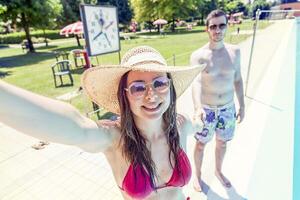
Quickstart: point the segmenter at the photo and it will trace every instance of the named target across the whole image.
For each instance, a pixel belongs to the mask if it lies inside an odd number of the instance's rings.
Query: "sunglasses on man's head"
[[[210,27],[207,27],[211,30],[216,30],[218,27],[220,30],[224,30],[227,26],[227,24],[223,23],[221,24],[217,24],[219,25],[213,24],[208,26]]]
[[[168,91],[170,84],[170,79],[166,77],[157,77],[159,78],[155,78],[152,82],[147,84],[143,81],[136,81],[131,83],[128,87],[129,88],[125,88],[125,91],[129,92],[130,95],[134,97],[141,97],[145,95],[147,90],[147,86],[151,86],[153,90],[159,93],[163,93],[167,91]]]

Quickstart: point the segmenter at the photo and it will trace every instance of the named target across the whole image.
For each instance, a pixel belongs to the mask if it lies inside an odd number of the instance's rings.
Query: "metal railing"
[[[252,62],[254,49],[255,45],[256,34],[258,27],[259,24],[258,24],[261,14],[266,13],[270,13],[274,14],[268,19],[271,20],[286,19],[293,16],[291,14],[298,12],[300,12],[300,10],[262,10],[258,9],[256,12],[255,23],[254,21],[253,28],[253,35],[252,40],[250,53],[247,71],[245,86],[245,96],[247,97],[251,97],[248,95],[249,91],[249,85],[251,69]]]

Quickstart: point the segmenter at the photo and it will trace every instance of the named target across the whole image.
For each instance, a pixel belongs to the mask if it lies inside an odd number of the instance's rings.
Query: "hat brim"
[[[181,66],[163,66],[159,65],[143,66],[134,66],[106,65],[90,68],[83,73],[81,81],[81,84],[87,96],[94,102],[100,106],[113,113],[120,114],[119,104],[118,101],[117,94],[119,83],[121,78],[126,72],[131,71],[158,72],[163,72],[171,74],[173,84],[178,98],[188,87],[192,82],[196,76],[200,73],[204,66],[195,66],[191,67]]]

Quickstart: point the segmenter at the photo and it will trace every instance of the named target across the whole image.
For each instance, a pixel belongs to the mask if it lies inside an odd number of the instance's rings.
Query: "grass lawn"
[[[74,85],[72,86],[55,88],[54,85],[51,67],[56,61],[54,51],[68,51],[78,48],[75,38],[66,38],[68,39],[52,40],[48,47],[43,46],[36,48],[36,53],[24,53],[18,44],[16,48],[0,48],[0,78],[8,82],[31,91],[53,98],[78,89],[80,85],[80,77],[83,71],[80,69],[76,69],[73,71]],[[164,37],[156,33],[157,32],[136,34],[134,39],[128,40],[121,40],[121,56],[130,48],[141,45],[148,45],[153,47],[160,51],[167,60],[168,64],[173,65],[175,56],[175,65],[180,66],[189,65],[189,56],[193,51],[207,43],[208,37],[203,26],[194,27],[192,31],[187,31],[184,29],[178,29],[175,33],[165,32]],[[230,26],[227,31],[227,35],[224,41],[231,43],[236,44],[246,39],[250,35],[248,34],[233,35],[236,31],[237,27],[239,26],[241,30],[252,30],[253,22],[248,21],[240,25]],[[118,52],[91,59],[93,64],[119,64],[119,59]],[[82,111],[91,110],[89,102],[87,100],[83,101],[84,98],[80,97],[74,99],[71,103]],[[74,63],[73,57],[69,55],[69,59]],[[264,24],[259,27],[264,28],[268,24]],[[84,43],[83,39],[80,43]]]

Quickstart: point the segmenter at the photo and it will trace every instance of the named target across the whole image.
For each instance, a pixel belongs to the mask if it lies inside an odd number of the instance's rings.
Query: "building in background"
[[[293,16],[298,17],[300,16],[300,2],[299,1],[297,2],[290,3],[284,4],[282,4],[275,6],[272,7],[271,10],[299,10],[299,11],[294,12],[293,15]],[[286,16],[289,17],[291,16]]]

